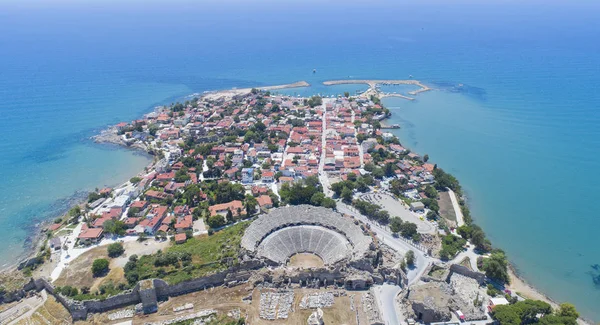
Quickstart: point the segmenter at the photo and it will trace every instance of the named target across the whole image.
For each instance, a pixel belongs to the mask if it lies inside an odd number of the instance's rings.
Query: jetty
[[[305,81],[298,81],[298,82],[280,85],[266,86],[259,86],[251,88],[237,88],[207,92],[204,95],[205,98],[213,100],[220,98],[231,98],[235,96],[249,94],[254,88],[263,91],[269,91],[285,89],[290,88],[297,88],[308,87],[311,85]]]
[[[381,91],[377,86],[384,85],[414,85],[421,88],[407,93],[410,95],[415,96],[423,92],[432,90],[431,88],[423,84],[421,81],[412,79],[407,80],[401,79],[390,79],[386,80],[382,79],[381,80],[375,79],[349,79],[347,80],[332,80],[323,82],[323,84],[327,86],[349,84],[367,84],[370,88],[362,94],[367,96],[372,95],[376,95],[380,97],[397,97],[409,100],[415,100],[415,98],[400,94],[394,93],[386,93]]]

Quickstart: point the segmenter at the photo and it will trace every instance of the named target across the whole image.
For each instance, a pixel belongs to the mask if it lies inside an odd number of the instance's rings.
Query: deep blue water
[[[460,178],[468,192],[476,221],[482,225],[496,245],[505,249],[525,278],[556,299],[572,301],[587,316],[600,321],[600,287],[594,285],[593,276],[600,276],[591,266],[600,262],[600,241],[595,234],[600,225],[595,195],[600,161],[600,93],[600,43],[598,18],[600,5],[590,0],[574,4],[563,1],[422,1],[261,1],[254,3],[228,1],[190,2],[182,0],[166,2],[117,1],[7,2],[0,3],[0,140],[0,237],[5,248],[0,251],[0,259],[9,260],[18,255],[31,225],[58,210],[74,193],[124,181],[148,163],[148,159],[130,152],[91,143],[88,138],[104,126],[137,117],[154,106],[191,93],[205,90],[278,84],[305,80],[316,86],[297,92],[343,93],[343,88],[328,89],[318,84],[324,80],[346,78],[416,78],[446,90],[420,94],[417,101],[386,100],[403,129],[397,132],[404,144],[424,153]]]

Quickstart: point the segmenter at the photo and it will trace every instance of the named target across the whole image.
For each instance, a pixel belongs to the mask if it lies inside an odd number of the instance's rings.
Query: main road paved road
[[[415,282],[420,278],[427,267],[432,260],[430,257],[426,257],[424,252],[411,245],[399,238],[395,238],[392,234],[376,223],[370,221],[366,217],[344,203],[337,201],[337,210],[342,213],[348,214],[353,216],[365,223],[369,225],[380,241],[400,253],[405,254],[411,249],[415,254],[415,266],[407,272],[409,286]]]
[[[380,241],[403,255],[411,249],[415,254],[415,263],[414,267],[409,269],[407,273],[408,283],[409,286],[417,282],[433,259],[425,256],[425,252],[422,251],[402,240],[394,237],[386,230],[377,224],[370,221],[366,217],[347,205],[338,201],[337,204],[337,209],[339,212],[351,215],[369,225]],[[375,287],[376,298],[384,321],[388,325],[397,325],[401,324],[396,312],[395,303],[395,298],[401,290],[400,286],[386,284],[384,285]]]

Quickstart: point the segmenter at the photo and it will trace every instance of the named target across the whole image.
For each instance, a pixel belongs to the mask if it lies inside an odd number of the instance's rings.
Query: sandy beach
[[[558,303],[542,293],[538,290],[529,284],[519,276],[513,266],[509,264],[509,269],[510,285],[507,286],[508,289],[518,294],[524,298],[529,299],[540,300],[549,303],[555,310],[559,308],[559,303]],[[595,324],[591,321],[583,318],[579,318],[577,323],[584,325],[590,325]]]

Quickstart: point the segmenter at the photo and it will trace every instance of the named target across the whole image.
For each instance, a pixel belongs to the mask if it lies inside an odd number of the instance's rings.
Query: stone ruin
[[[45,289],[56,297],[71,314],[74,320],[86,319],[89,313],[100,313],[133,305],[140,305],[144,313],[156,312],[160,300],[218,286],[234,286],[243,283],[249,283],[256,287],[288,289],[295,286],[312,288],[335,287],[350,290],[366,290],[374,284],[391,283],[404,286],[407,282],[406,274],[395,266],[397,258],[388,248],[379,246],[352,220],[328,209],[309,206],[297,206],[274,209],[268,216],[278,217],[271,219],[260,217],[249,226],[242,240],[242,247],[237,264],[223,271],[214,273],[203,277],[171,285],[159,279],[149,279],[141,281],[133,288],[122,293],[102,300],[75,301],[55,292],[53,285],[43,279],[33,280],[25,286],[20,294],[28,291]],[[281,262],[300,251],[318,254],[326,263],[325,267],[304,269],[288,268]],[[284,234],[288,236],[287,248],[271,252],[268,247],[277,247],[276,242],[282,243]],[[280,314],[285,315],[285,307]],[[289,229],[284,233],[281,229]]]
[[[449,270],[443,268],[437,267],[443,275],[444,280],[437,277],[426,276],[422,277],[423,283],[417,285],[411,286],[404,296],[403,303],[409,313],[415,319],[423,323],[440,322],[448,322],[452,317],[451,313],[460,310],[465,316],[465,320],[470,321],[482,320],[487,318],[484,306],[475,303],[487,301],[487,295],[481,286],[485,281],[485,276],[481,273],[471,271],[463,267],[458,268],[453,264]]]
[[[321,308],[317,308],[317,310],[312,313],[307,320],[307,325],[324,325],[323,314],[323,312]]]

